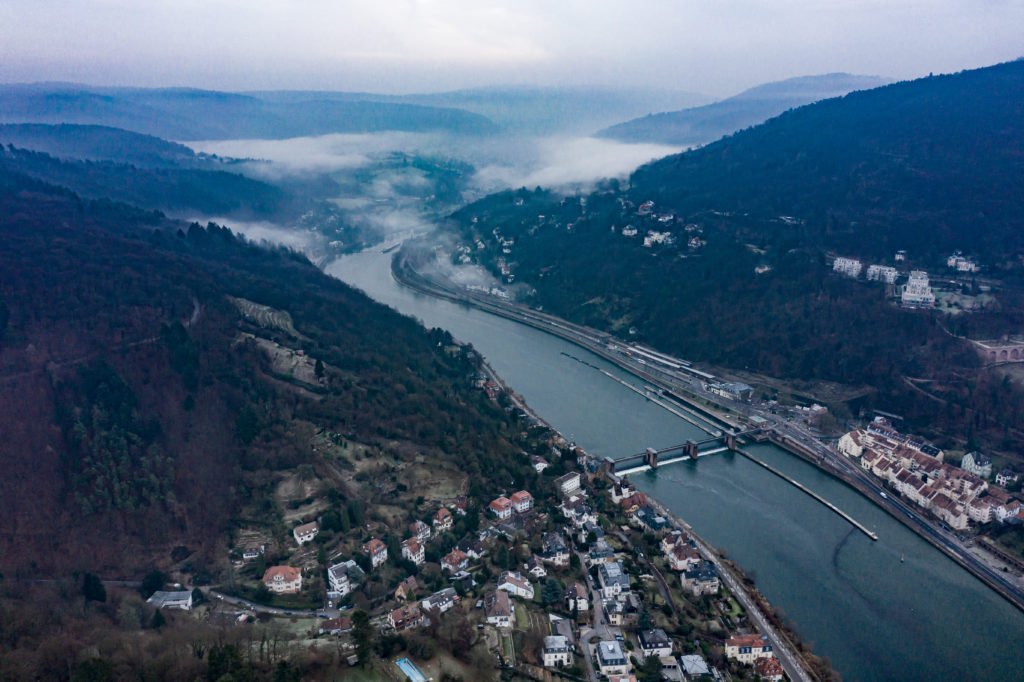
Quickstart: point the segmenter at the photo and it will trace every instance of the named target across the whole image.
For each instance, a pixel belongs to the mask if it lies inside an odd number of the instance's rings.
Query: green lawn
[[[529,630],[531,626],[530,617],[528,611],[524,605],[519,605],[515,612],[516,626],[518,629]]]
[[[512,638],[506,635],[502,635],[501,640],[503,657],[508,661],[513,661],[513,651],[514,653]]]

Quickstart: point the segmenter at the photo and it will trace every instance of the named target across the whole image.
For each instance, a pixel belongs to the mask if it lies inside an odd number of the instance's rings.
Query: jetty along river
[[[827,508],[753,462],[733,453],[722,453],[631,476],[632,481],[694,527],[700,535],[735,559],[817,654],[828,657],[845,680],[1024,680],[1024,665],[1020,658],[1024,637],[1024,615],[923,540],[854,491],[791,454],[771,445],[750,445],[751,453],[826,498],[879,535],[874,543]],[[409,291],[396,283],[390,273],[390,256],[377,249],[343,257],[326,266],[326,271],[430,327],[446,328],[458,339],[472,343],[511,387],[554,427],[596,456],[620,456],[703,438],[702,431],[569,355],[642,387],[642,382],[590,353],[551,335],[471,308]]]

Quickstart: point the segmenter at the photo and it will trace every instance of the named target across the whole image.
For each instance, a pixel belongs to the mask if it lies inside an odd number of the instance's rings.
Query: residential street
[[[814,682],[799,662],[799,658],[768,622],[752,598],[745,590],[729,568],[713,549],[702,543],[687,524],[677,524],[668,511],[658,503],[651,501],[652,506],[671,520],[673,526],[687,533],[693,538],[702,557],[713,563],[725,587],[736,597],[747,613],[750,620],[756,627],[760,633],[768,636],[772,643],[774,652],[791,680],[802,682]]]

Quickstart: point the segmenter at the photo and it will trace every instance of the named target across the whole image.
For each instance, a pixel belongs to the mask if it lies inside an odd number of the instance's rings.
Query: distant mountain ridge
[[[541,134],[566,133],[589,135],[595,130],[625,117],[672,107],[692,106],[708,101],[707,96],[691,92],[640,88],[622,88],[572,87],[566,88],[497,87],[471,89],[435,94],[408,96],[407,101],[434,106],[454,106],[481,114],[510,130]]]
[[[834,73],[822,75],[798,77],[760,85],[718,102],[698,107],[649,115],[612,126],[598,132],[597,136],[627,142],[647,142],[693,146],[707,143],[750,126],[758,124],[789,109],[812,103],[824,99],[840,96],[856,90],[870,89],[891,83],[891,78]]]
[[[242,94],[183,88],[156,89],[97,87],[59,83],[0,85],[0,123],[67,123],[110,126],[173,140],[196,140],[257,138],[278,139],[334,133],[360,133],[390,130],[422,132],[438,130],[466,134],[490,134],[497,128],[484,116],[452,108],[432,107],[406,103],[359,99],[306,98],[295,101],[275,101]]]
[[[364,100],[461,109],[485,116],[506,131],[542,135],[565,134],[588,135],[597,129],[618,121],[648,112],[697,105],[709,101],[710,97],[692,92],[634,87],[623,88],[570,86],[566,87],[492,86],[444,92],[395,95],[359,93],[303,91],[261,91],[244,93],[270,101],[288,103],[320,99],[339,101]]]

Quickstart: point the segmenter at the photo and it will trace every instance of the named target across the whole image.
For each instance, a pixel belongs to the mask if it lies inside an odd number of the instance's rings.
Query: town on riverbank
[[[775,401],[753,402],[754,388],[741,382],[721,379],[684,361],[636,344],[622,341],[605,333],[562,320],[501,298],[459,287],[430,265],[432,256],[411,251],[398,253],[392,261],[392,274],[399,283],[422,293],[466,304],[552,334],[583,348],[643,380],[660,398],[708,417],[708,422],[735,431],[756,427],[772,443],[792,453],[853,488],[1019,608],[1024,610],[1024,564],[1019,557],[1024,519],[1018,517],[1012,492],[1020,488],[1020,475],[1008,469],[993,473],[991,461],[979,453],[968,453],[961,463],[968,467],[956,474],[956,480],[964,480],[977,457],[990,478],[995,474],[994,486],[975,487],[967,499],[951,504],[954,511],[959,504],[960,514],[954,518],[960,529],[948,524],[941,496],[938,506],[906,504],[900,499],[905,492],[885,477],[878,478],[826,442],[812,426],[828,420],[827,410],[817,405],[789,416]],[[975,516],[969,530],[982,532],[977,541],[962,523],[970,518],[972,504]],[[991,504],[1005,497],[1004,504]]]

